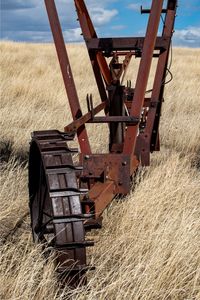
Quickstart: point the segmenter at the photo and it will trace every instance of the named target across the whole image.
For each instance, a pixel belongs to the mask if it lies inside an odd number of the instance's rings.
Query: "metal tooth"
[[[72,169],[68,168],[61,168],[63,169],[59,168],[61,169],[50,169],[46,170],[46,173],[49,175],[58,174],[62,174],[71,173],[72,171]]]
[[[82,248],[94,246],[94,241],[84,241],[82,242],[74,242],[66,243],[58,245],[55,246],[56,250],[61,251],[65,251],[63,250],[69,249]]]
[[[42,150],[41,149],[42,156],[49,155],[54,155],[52,156],[60,154],[64,154],[68,153],[67,149],[64,148],[60,150],[54,149],[55,150],[51,149],[46,151],[46,149]]]
[[[35,131],[31,133],[32,138],[33,137],[36,137],[38,139],[42,137],[47,138],[52,137],[56,135],[57,136],[59,136],[59,134],[57,130],[53,131],[55,130],[50,130],[48,131]]]
[[[39,144],[44,143],[46,143],[50,142],[55,143],[60,142],[64,142],[64,141],[60,136],[50,137],[52,136],[48,137],[43,137],[43,136],[41,137],[37,137],[37,140],[41,143]]]
[[[72,165],[67,165],[63,164],[59,165],[53,164],[55,165],[50,165],[46,166],[46,168],[48,171],[53,170],[60,170],[69,168],[70,169],[74,169],[74,166]]]
[[[68,149],[66,141],[60,140],[56,141],[51,139],[49,140],[43,140],[45,141],[41,140],[40,143],[40,147],[43,148],[47,147],[48,149],[48,147],[51,148],[56,148],[54,149],[61,147],[66,147],[64,148]]]
[[[54,140],[56,138],[67,140],[73,140],[74,138],[74,134],[69,133],[71,134],[69,134],[64,132],[61,132],[57,130],[50,130],[46,131],[35,131],[31,133],[32,138],[37,138],[39,140],[43,139],[43,138],[48,140],[50,139]]]
[[[57,169],[68,168],[76,170],[83,170],[83,167],[81,166],[77,166],[66,164],[62,164],[60,165],[50,165],[46,166],[47,171],[48,170],[55,169],[53,168]]]
[[[83,218],[83,220],[92,218],[95,216],[92,214],[84,214],[74,215],[73,214],[64,216],[63,215],[59,217],[58,216],[54,217],[54,220],[65,219],[70,218],[68,219],[74,218],[78,220],[82,220]]]
[[[79,192],[71,191],[59,191],[61,192],[57,191],[59,192],[50,192],[50,196],[51,198],[64,197],[80,196],[80,193]]]
[[[61,140],[57,141],[50,140],[46,141],[47,140],[43,141],[40,141],[40,145],[41,151],[54,151],[56,152],[58,150],[64,150],[69,153],[74,152],[78,152],[78,148],[68,148],[66,141]]]
[[[68,218],[63,217],[63,218],[54,219],[53,222],[55,224],[69,223],[80,222],[85,220],[80,218],[76,218],[70,217],[72,218],[66,217]]]
[[[58,152],[62,151],[64,153],[68,152],[68,148],[67,150],[64,146],[62,148],[61,146],[57,147],[56,146],[52,147],[50,145],[47,147],[41,147],[41,150],[42,154],[46,152],[48,153],[49,152],[55,152],[55,154]]]
[[[74,167],[75,166],[71,166],[67,165],[69,166],[64,167],[66,166],[59,166],[52,168],[54,167],[48,167],[47,166],[46,171],[48,175],[53,174],[61,174],[70,173],[74,171],[80,171],[78,172],[82,171],[82,168]]]
[[[65,192],[75,192],[81,194],[86,194],[88,191],[88,189],[78,188],[71,188],[57,189],[51,189],[50,187],[50,191],[53,193],[54,191],[55,193],[58,192],[62,192],[60,193]]]
[[[88,193],[88,189],[79,189],[73,188],[57,189],[51,189],[51,186],[50,188],[50,192],[49,194],[51,198],[58,197],[67,197],[78,196]]]

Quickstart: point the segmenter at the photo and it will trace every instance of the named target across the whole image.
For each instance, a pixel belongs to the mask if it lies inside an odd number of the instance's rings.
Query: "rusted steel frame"
[[[106,100],[107,101],[108,101],[108,97],[107,94],[103,80],[100,70],[100,68],[97,59],[96,54],[95,52],[91,53],[89,51],[89,56],[91,63],[92,67],[96,82],[99,92],[100,97],[102,102]]]
[[[98,38],[86,39],[86,44],[89,50],[101,51],[105,51],[110,54],[114,51],[125,51],[138,50],[142,50],[144,46],[145,38],[146,37],[122,37],[120,38]],[[166,37],[156,37],[156,41],[155,43],[154,50],[165,50],[168,45],[168,38]]]
[[[89,51],[89,55],[93,69],[95,72],[95,77],[99,75],[96,74],[97,71],[101,73],[99,74],[102,74],[106,85],[110,85],[112,81],[112,80],[108,66],[106,61],[105,58],[100,51],[91,53],[91,51]],[[86,19],[82,22],[86,22],[84,23],[87,24],[87,20]],[[97,82],[97,85],[99,85],[99,82]],[[96,69],[95,67],[96,64]],[[87,26],[86,24],[85,26]],[[98,69],[97,67],[98,65]]]
[[[86,123],[92,119],[93,115],[95,115],[99,113],[101,111],[106,108],[106,103],[108,103],[104,101],[94,108],[93,107],[93,112],[90,111],[78,119],[74,121],[65,127],[64,130],[66,132],[75,132],[77,130]]]
[[[157,140],[158,130],[159,123],[164,91],[164,85],[167,69],[168,60],[170,48],[170,42],[167,48],[160,56],[158,62],[153,88],[150,105],[147,120],[146,128],[144,134],[141,135],[141,139],[144,139],[146,147],[143,153],[146,157],[145,165],[149,165],[150,161],[150,150],[155,149]],[[174,9],[167,9],[167,12],[163,29],[163,36],[167,36],[171,39],[173,32],[175,18],[176,12],[176,4]],[[168,1],[168,8],[170,2],[176,3],[177,1]],[[154,135],[154,140],[152,145],[152,139]]]
[[[69,60],[60,24],[57,11],[54,0],[45,0],[45,3],[52,32],[60,65],[61,70],[65,86],[69,102],[72,114],[74,120],[81,117],[82,113],[73,77]],[[91,153],[91,150],[86,130],[85,125],[84,125],[79,128],[77,134],[81,150],[84,153]]]
[[[149,107],[150,105],[151,98],[146,98],[144,99],[144,103],[143,107]],[[127,109],[129,109],[130,111],[132,104],[132,102],[130,101],[124,101],[125,106],[126,104]]]
[[[128,155],[112,153],[105,153],[101,154],[97,154],[87,155],[80,154],[80,163],[83,167],[81,178],[88,179],[93,178],[98,181],[105,182],[108,180],[115,182],[115,194],[125,194],[129,193],[130,187],[130,156]]]
[[[104,83],[100,81],[99,74],[97,74],[101,72],[107,85],[111,84],[111,82],[112,78],[111,78],[109,69],[106,61],[101,52],[95,53],[92,56],[90,52],[89,53],[90,59],[92,64],[95,77],[97,81],[97,84],[99,89],[100,95],[102,94],[103,84]],[[97,35],[93,25],[86,6],[83,0],[74,0],[77,11],[79,21],[82,31],[85,40],[86,39],[97,38]],[[105,98],[105,94],[102,98],[103,102]]]
[[[142,108],[144,104],[145,93],[146,91],[152,60],[155,47],[157,34],[160,21],[160,17],[164,1],[162,0],[161,1],[153,0],[152,2],[151,13],[149,19],[146,35],[144,42],[142,55],[137,77],[134,95],[133,101],[130,113],[130,115],[135,117],[140,118]],[[124,143],[124,148],[123,153],[127,154],[131,154],[134,152],[135,148],[138,130],[139,125],[133,126],[128,127]]]
[[[119,81],[123,73],[123,76],[121,80],[122,83],[125,76],[127,69],[130,63],[131,59],[133,55],[132,52],[129,52],[125,54],[125,57],[122,63],[120,63],[118,62],[120,66],[118,70],[117,68],[117,73],[115,68],[114,68],[116,61],[118,61],[119,56],[117,52],[114,55],[113,53],[113,58],[110,63],[110,69],[112,77],[113,83]]]
[[[134,51],[128,50],[130,51],[116,51],[111,53],[111,56],[116,56],[114,55],[120,56],[124,56],[129,55],[133,56],[137,53]]]
[[[142,14],[147,14],[151,13],[151,10],[149,9],[143,9],[142,5],[140,8],[141,15]],[[162,9],[162,13],[166,13],[168,11],[166,9]]]
[[[114,167],[112,170],[107,176],[108,179],[103,183],[99,182],[95,183],[89,192],[88,197],[94,202],[95,214],[95,218],[98,219],[106,208],[117,194],[121,194],[126,195],[130,190],[130,178],[128,174],[131,168],[133,174],[136,171],[139,165],[139,161],[137,160],[135,156],[131,157],[129,157],[128,162],[129,160],[128,165],[124,165],[124,168],[126,168],[126,174],[123,174],[119,169],[117,165],[116,166],[116,170]],[[114,173],[116,173],[116,174],[120,173],[118,177],[114,181]],[[109,154],[111,155],[115,156],[117,155],[115,154]],[[119,156],[123,157],[123,154]]]
[[[83,30],[84,31],[83,34],[89,37],[93,38],[97,37],[96,32],[94,28],[93,24],[90,17],[86,6],[84,0],[74,0],[75,5],[78,16],[78,20],[80,23],[81,27]],[[85,17],[87,21],[86,22],[88,23],[84,23],[83,17]]]
[[[89,195],[89,199],[92,199],[94,203],[95,211],[95,219],[98,219],[102,214],[105,209],[111,202],[116,195],[115,190],[115,183],[112,181],[106,181],[105,183],[97,182],[92,188],[89,192],[88,197]]]
[[[134,125],[135,123],[135,125],[139,123],[139,119],[136,118],[131,116],[107,116],[103,117],[99,116],[101,117],[96,117],[92,119],[89,120],[88,123],[110,123],[114,122],[121,123],[119,122],[124,123],[125,123]]]
[[[124,59],[122,68],[123,76],[122,73],[120,74],[120,78],[121,76],[122,74],[121,82],[122,85],[124,80],[124,79],[126,75],[128,67],[129,67],[133,54],[131,52],[127,54],[126,54]]]
[[[108,89],[109,95],[110,104],[109,111],[109,116],[121,116],[125,115],[124,111],[123,94],[123,86],[120,85],[119,81],[109,87],[109,91]],[[124,143],[124,139],[125,123],[110,123],[109,126],[110,131],[109,136],[109,150],[110,152],[114,152],[114,148],[116,148],[116,144],[120,145]]]
[[[130,165],[131,163],[129,155],[117,154],[94,154],[85,156],[81,154],[80,157],[80,162],[83,166],[82,178],[87,179],[93,178],[97,180],[92,187],[89,192],[88,197],[94,204],[92,206],[95,211],[96,218],[98,218],[102,213],[107,206],[117,194],[121,194],[126,195],[130,190],[130,185],[131,181],[130,176]],[[138,165],[138,161],[133,157],[132,162],[134,159],[134,166],[132,166],[135,171]],[[101,178],[101,180],[98,179]]]
[[[169,47],[167,51],[166,52],[168,53],[163,53],[163,54],[160,59],[160,65],[162,65],[162,60],[164,65],[164,60],[165,60],[165,64],[164,71],[162,78],[161,87],[159,98],[160,100],[157,106],[157,110],[156,110],[152,108],[152,113],[150,110],[150,116],[154,122],[151,123],[151,127],[153,123],[153,126],[150,132],[152,132],[150,144],[150,149],[151,151],[156,150],[158,150],[159,146],[159,134],[158,130],[160,119],[162,106],[164,90],[165,86],[164,83],[166,80],[166,75],[169,56],[170,48],[170,44]],[[172,37],[173,33],[176,14],[176,12],[178,1],[176,0],[169,0],[167,6],[167,14],[165,20],[165,25],[163,29],[163,36],[170,36],[170,40]],[[155,84],[154,82],[155,87],[159,84],[160,84],[160,82],[156,82],[157,80],[161,79],[161,73],[160,76],[156,74],[155,78]],[[156,98],[158,94],[158,90],[156,93],[156,87],[155,89],[154,87],[152,95],[152,99],[156,99]],[[157,69],[157,70],[159,74],[159,61]],[[166,60],[164,57],[165,54],[166,58]]]

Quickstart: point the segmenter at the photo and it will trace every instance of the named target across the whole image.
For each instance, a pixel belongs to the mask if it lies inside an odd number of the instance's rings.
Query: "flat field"
[[[35,130],[50,129],[62,129],[71,119],[66,95],[53,45],[29,44],[2,42],[0,46],[1,53],[0,60],[1,73],[0,132],[1,169],[0,216],[0,299],[24,300],[37,299],[68,299],[113,300],[130,299],[139,300],[189,300],[200,299],[200,126],[200,49],[174,49],[172,71],[174,78],[166,87],[165,97],[161,125],[161,152],[152,154],[150,167],[139,170],[131,194],[123,200],[114,200],[104,214],[103,229],[93,233],[96,243],[89,253],[89,263],[96,266],[96,270],[89,273],[88,285],[74,290],[59,287],[53,269],[53,260],[45,262],[41,249],[32,243],[28,212],[27,169],[27,162],[30,133]],[[92,93],[96,102],[99,100],[86,50],[82,45],[69,45],[69,53],[83,110],[86,110],[85,99],[86,93]],[[95,151],[106,151],[107,132],[106,127],[98,131],[97,125],[88,128]],[[138,65],[134,58],[126,79],[134,79]],[[149,88],[152,82],[154,66],[153,65]],[[16,224],[20,225],[17,231],[13,230]]]

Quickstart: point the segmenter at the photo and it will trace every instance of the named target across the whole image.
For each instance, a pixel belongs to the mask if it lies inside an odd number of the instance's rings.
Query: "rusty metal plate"
[[[122,154],[98,154],[86,155],[80,154],[80,162],[83,167],[83,176],[88,178],[92,176],[97,177],[102,176],[103,179],[107,181],[113,181],[115,185],[114,184],[114,189],[115,194],[127,194],[130,190],[130,183],[131,185],[130,176],[130,156]]]

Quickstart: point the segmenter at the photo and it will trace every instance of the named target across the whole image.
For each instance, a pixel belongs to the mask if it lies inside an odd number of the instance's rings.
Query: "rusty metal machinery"
[[[141,13],[150,14],[145,37],[99,38],[96,33],[86,6],[83,0],[74,0],[75,6],[93,70],[100,96],[100,103],[94,107],[92,95],[86,95],[88,112],[83,115],[76,89],[67,52],[64,41],[54,0],[45,0],[46,7],[59,61],[72,115],[73,121],[65,127],[63,133],[57,130],[39,131],[32,134],[29,163],[29,184],[31,223],[34,241],[43,243],[49,249],[54,249],[57,257],[57,271],[72,285],[86,282],[85,272],[90,269],[86,261],[86,247],[94,245],[92,241],[85,240],[85,234],[88,230],[101,228],[103,211],[117,195],[127,195],[131,187],[131,181],[139,165],[150,166],[150,153],[160,150],[159,133],[159,125],[165,85],[167,81],[167,75],[171,74],[168,65],[177,6],[177,0],[168,0],[164,8],[164,0],[152,0],[152,5],[150,9],[141,9]],[[109,153],[92,154],[85,123],[108,124],[109,132],[109,145],[105,145]],[[132,57],[137,58],[140,62],[136,81],[134,85],[129,82],[124,86],[123,81]],[[158,59],[152,89],[147,91],[147,86],[153,57]],[[73,153],[79,151],[69,146],[77,134],[80,150],[78,165],[73,163]],[[163,26],[162,34],[158,36],[159,26]],[[104,112],[105,116],[96,116],[100,112]]]

